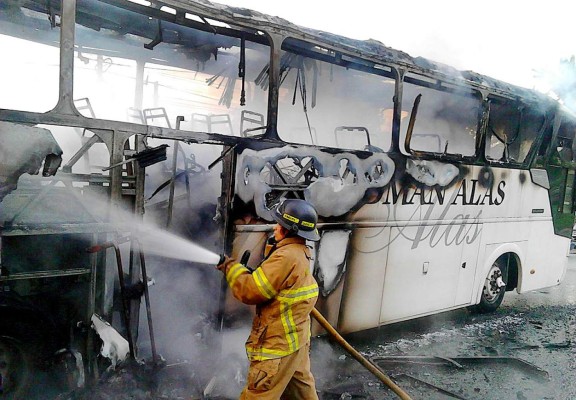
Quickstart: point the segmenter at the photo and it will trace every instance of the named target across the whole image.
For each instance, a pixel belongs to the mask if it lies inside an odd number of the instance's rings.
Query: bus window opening
[[[391,142],[393,99],[395,84],[391,69],[381,66],[367,65],[366,61],[361,61],[296,39],[286,39],[282,47],[283,51],[281,66],[281,84],[279,92],[278,117],[278,130],[280,138],[287,142],[369,151],[388,150]]]
[[[226,30],[237,37],[202,30],[158,19],[96,1],[89,1],[80,6],[76,28],[78,45],[75,56],[74,71],[75,98],[88,98],[92,106],[92,114],[86,110],[79,110],[84,116],[176,128],[176,116],[185,116],[179,129],[216,133],[235,136],[246,136],[240,131],[243,124],[241,112],[246,110],[259,115],[266,115],[268,96],[268,75],[260,73],[268,63],[270,51],[263,36]],[[90,9],[97,7],[101,9],[101,14],[129,18],[133,22],[122,35],[107,27],[104,20],[85,20],[83,7]],[[131,54],[131,60],[124,58],[121,54]]]
[[[480,96],[473,92],[456,92],[447,88],[442,84],[411,74],[407,74],[404,83],[402,109],[411,114],[417,96],[421,95],[420,102],[413,129],[409,147],[411,151],[442,154],[447,154],[467,157],[474,156],[479,115],[480,103]],[[401,144],[403,142],[408,130],[409,123],[406,117],[401,125]]]
[[[486,157],[490,160],[501,162],[520,163],[524,163],[540,130],[541,130],[546,119],[544,112],[536,108],[526,107],[513,103],[507,102],[493,97],[490,101],[490,109],[487,127]]]
[[[574,149],[574,138],[576,131],[576,124],[572,121],[565,119],[561,124],[555,141],[552,142],[548,152],[549,159],[547,168],[550,182],[550,188],[549,193],[554,223],[554,229],[556,234],[567,237],[571,237],[574,221],[574,214],[576,210],[575,200],[575,177],[576,161]]]

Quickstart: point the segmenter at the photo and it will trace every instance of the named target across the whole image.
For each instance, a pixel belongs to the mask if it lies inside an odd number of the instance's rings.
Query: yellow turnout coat
[[[272,246],[267,246],[264,260],[252,274],[248,268],[239,263],[226,266],[226,278],[234,296],[245,304],[256,305],[256,311],[251,332],[246,344],[246,349],[249,360],[258,361],[280,358],[292,354],[308,343],[310,339],[310,313],[316,302],[318,295],[318,286],[310,271],[310,251],[305,244],[305,240],[299,237],[287,237]]]

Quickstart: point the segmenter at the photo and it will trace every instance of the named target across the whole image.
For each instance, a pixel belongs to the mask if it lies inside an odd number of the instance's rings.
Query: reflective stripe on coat
[[[231,265],[226,272],[226,278],[236,298],[246,304],[256,305],[256,314],[253,321],[252,330],[246,344],[248,358],[255,361],[278,358],[292,354],[308,343],[310,336],[310,313],[316,302],[318,295],[318,286],[310,271],[310,252],[303,239],[298,237],[289,237],[282,240],[271,249],[267,247],[267,257],[253,273],[246,267],[238,263]]]

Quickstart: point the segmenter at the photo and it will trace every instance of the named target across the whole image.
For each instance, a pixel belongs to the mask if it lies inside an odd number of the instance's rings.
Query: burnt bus
[[[214,253],[238,256],[251,249],[250,267],[257,267],[273,225],[270,210],[284,198],[303,198],[313,203],[319,213],[321,240],[315,246],[311,268],[322,290],[317,307],[339,331],[352,332],[463,307],[479,312],[495,311],[508,291],[524,292],[560,284],[565,272],[574,217],[574,139],[576,119],[556,101],[539,93],[391,49],[374,40],[360,41],[303,27],[250,10],[201,1],[161,0],[11,0],[0,3],[1,88],[0,103],[0,378],[5,396],[20,397],[33,380],[61,380],[58,391],[80,386],[123,356],[145,357],[149,348],[169,354],[168,346],[177,342],[181,351],[192,328],[187,324],[184,335],[175,327],[191,309],[218,329],[249,319],[250,311],[232,301],[216,271],[197,265],[214,261],[183,250],[190,239]],[[172,310],[154,315],[157,325],[174,327],[155,336],[147,323],[153,308]],[[102,356],[103,329],[114,337],[115,355]],[[151,223],[165,232],[145,241],[142,222]],[[149,287],[146,262],[157,284]],[[185,283],[193,281],[201,282],[194,291]]]

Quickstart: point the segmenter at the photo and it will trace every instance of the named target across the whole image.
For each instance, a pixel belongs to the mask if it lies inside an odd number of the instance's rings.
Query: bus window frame
[[[109,0],[89,0],[87,7],[93,7],[92,4],[98,3],[105,7],[115,7],[154,19],[160,22],[169,22],[189,29],[193,29],[221,36],[238,39],[242,41],[248,41],[268,47],[268,60],[271,60],[274,54],[274,42],[272,37],[266,30],[245,26],[211,16],[203,16],[199,13],[195,14],[176,6],[169,7],[174,13],[170,12],[166,7],[154,8],[152,2],[149,6],[129,1],[119,3]],[[270,127],[271,90],[268,90],[267,99],[266,113],[263,131],[268,131]],[[157,44],[164,43],[172,44],[169,42],[163,42],[160,35],[156,32],[156,36],[143,46],[151,51]],[[238,137],[233,134],[214,132],[208,133],[217,137],[230,138]],[[75,23],[82,25],[77,15],[83,11],[77,5]],[[135,124],[137,125],[148,126],[147,122]],[[268,77],[269,89],[272,85],[270,77]],[[113,121],[122,124],[126,121]],[[219,24],[210,24],[210,20]],[[73,104],[76,113],[80,113]],[[199,18],[197,20],[187,15]],[[191,132],[205,132],[195,130]],[[78,38],[73,41],[77,44]],[[148,39],[142,35],[142,39]],[[90,116],[83,117],[92,118]]]
[[[283,41],[281,50],[288,51],[311,58],[317,59],[328,63],[355,70],[393,79],[398,79],[398,74],[393,67],[380,62],[376,62],[372,61],[367,58],[363,58],[345,53],[340,49],[331,49],[325,44],[318,44],[311,41],[307,41],[291,36],[286,36]],[[326,53],[316,52],[310,49],[302,48],[297,48],[286,43],[291,40],[310,44],[312,48],[318,47],[326,51]],[[335,55],[330,55],[331,52]]]
[[[542,105],[535,105],[517,98],[512,98],[500,96],[490,93],[485,100],[487,108],[487,112],[485,124],[483,131],[484,143],[482,143],[480,148],[484,162],[488,165],[496,167],[516,168],[525,169],[533,165],[537,157],[539,149],[544,139],[546,129],[550,129],[553,118],[553,110],[547,107],[540,113],[543,118],[541,126],[538,129],[530,149],[522,161],[518,161],[511,159],[501,160],[489,158],[486,149],[486,144],[493,134],[489,132],[490,113],[492,109],[492,104],[491,100],[497,100],[503,103],[506,102],[511,105],[515,104],[516,110],[521,110],[517,125],[519,138],[520,138],[522,126],[523,110],[536,110],[542,107]]]
[[[442,153],[429,151],[415,150],[410,147],[412,136],[408,126],[403,140],[401,140],[402,132],[402,128],[398,120],[398,137],[400,153],[407,156],[420,159],[432,159],[451,162],[465,162],[473,164],[478,162],[484,154],[480,143],[484,141],[485,133],[483,128],[485,115],[485,95],[482,91],[472,87],[462,86],[434,77],[426,75],[413,71],[406,71],[402,77],[402,95],[405,91],[404,84],[408,83],[412,85],[425,87],[431,89],[463,96],[472,95],[478,99],[478,108],[475,134],[474,155],[464,155],[455,153],[443,152]],[[413,106],[409,115],[408,124],[412,115]],[[398,104],[402,112],[402,100]],[[416,114],[415,121],[418,118]],[[416,76],[423,79],[415,78]]]
[[[109,0],[93,0],[97,2],[117,7],[153,18],[164,21],[210,33],[233,37],[241,39],[243,35],[247,39],[260,44],[272,46],[272,42],[268,34],[264,30],[246,27],[223,20],[218,20],[212,17],[208,18],[229,26],[211,25],[206,18],[189,12],[176,6],[169,6],[177,12],[174,14],[165,10],[128,1],[119,4]],[[206,23],[203,23],[191,18],[185,17],[186,14],[197,16]]]
[[[386,64],[379,60],[373,60],[368,57],[362,57],[356,54],[348,53],[339,48],[335,48],[325,43],[311,40],[307,40],[289,35],[282,38],[280,50],[294,54],[299,55],[345,68],[391,79],[394,81],[394,94],[392,99],[393,107],[393,118],[391,126],[390,141],[389,145],[387,149],[380,149],[385,153],[395,153],[397,148],[397,135],[395,135],[395,128],[399,123],[399,90],[401,79],[401,71],[395,66]],[[356,154],[369,153],[374,151],[367,149],[363,150],[332,146],[326,146],[314,144],[309,144],[289,142],[284,140],[279,136],[277,140],[283,143],[299,146],[322,148],[333,150],[344,151]],[[275,127],[278,123],[279,105],[278,98],[275,105],[276,113]],[[290,45],[290,41],[303,43],[308,45],[308,48]],[[324,51],[313,51],[314,47]]]

